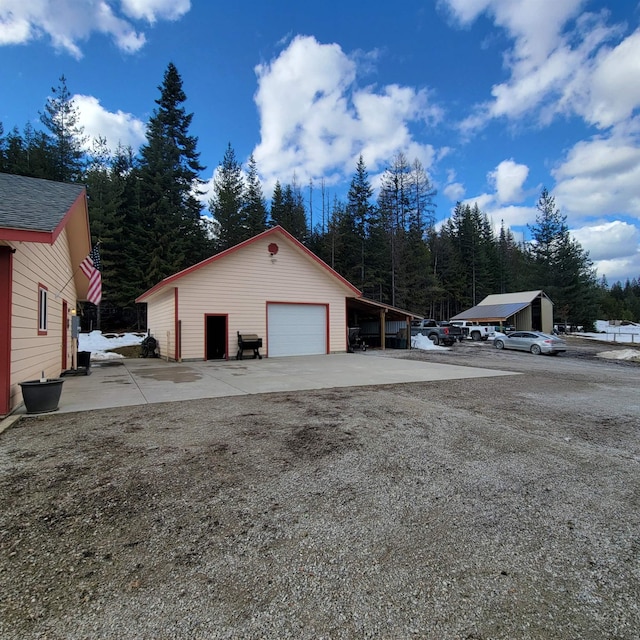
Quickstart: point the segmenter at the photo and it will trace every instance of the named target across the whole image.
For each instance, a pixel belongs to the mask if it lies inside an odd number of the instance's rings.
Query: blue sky
[[[304,3],[280,0],[235,3],[199,0],[0,0],[0,119],[6,130],[30,122],[39,127],[39,113],[63,73],[88,135],[105,135],[113,148],[119,141],[139,147],[168,62],[173,62],[183,78],[187,110],[194,114],[191,133],[198,136],[204,179],[210,181],[230,142],[242,163],[254,152],[268,198],[275,180],[306,185],[313,179],[313,210],[316,223],[321,209],[320,181],[324,179],[326,199],[344,195],[361,152],[374,185],[397,151],[422,162],[437,190],[437,218],[446,220],[457,200],[477,202],[498,228],[502,221],[527,240],[526,225],[535,222],[535,203],[543,185],[550,190],[572,231],[610,283],[640,276],[640,4],[639,0],[425,0]]]

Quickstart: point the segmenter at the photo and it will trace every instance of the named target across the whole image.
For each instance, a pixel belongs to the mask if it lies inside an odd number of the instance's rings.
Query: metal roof
[[[498,305],[514,303],[530,303],[539,296],[547,297],[542,290],[516,292],[501,294],[494,294],[486,296],[477,306],[494,305]]]
[[[474,307],[452,317],[451,320],[499,321],[503,321],[509,318],[528,306],[531,302],[513,302],[505,304],[492,304],[494,305],[481,304]]]
[[[15,229],[29,231],[40,231],[53,232],[63,219],[73,204],[84,191],[83,185],[65,183],[4,173],[0,173],[0,228]]]

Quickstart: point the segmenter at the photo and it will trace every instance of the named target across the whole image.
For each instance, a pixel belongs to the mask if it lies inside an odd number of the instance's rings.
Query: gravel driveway
[[[0,436],[0,638],[145,638],[275,638],[594,639],[640,638],[640,364],[597,359],[593,354],[610,347],[574,346],[572,352],[555,358],[495,350],[488,344],[465,343],[447,352],[388,352],[384,355],[523,372],[517,376],[245,396],[26,418]],[[384,366],[384,360],[369,352],[352,356],[371,359],[371,366]]]

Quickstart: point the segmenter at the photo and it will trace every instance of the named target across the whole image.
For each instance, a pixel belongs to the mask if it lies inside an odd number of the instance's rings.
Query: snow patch
[[[89,333],[80,333],[78,340],[78,351],[87,351],[91,352],[91,361],[98,361],[111,360],[123,358],[121,354],[115,353],[109,350],[119,347],[140,345],[146,334],[142,333],[130,333],[116,334],[110,333],[102,334],[101,331],[96,330]]]
[[[411,337],[411,347],[414,348],[424,350],[444,350],[448,352],[449,348],[436,345],[427,337],[420,333]]]

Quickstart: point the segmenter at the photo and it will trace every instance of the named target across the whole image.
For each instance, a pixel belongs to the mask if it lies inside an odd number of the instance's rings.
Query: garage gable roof
[[[85,189],[83,185],[65,183],[17,175],[0,173],[0,239],[14,241],[35,242],[53,244],[65,226],[77,202],[85,199]]]
[[[339,274],[282,227],[278,225],[259,234],[241,243],[221,252],[164,279],[136,298],[136,302],[146,302],[149,297],[157,293],[169,285],[175,283],[186,275],[203,268],[257,242],[273,236],[282,238],[298,248],[310,259],[324,269],[341,284],[349,289],[358,297],[362,296],[361,291]]]

